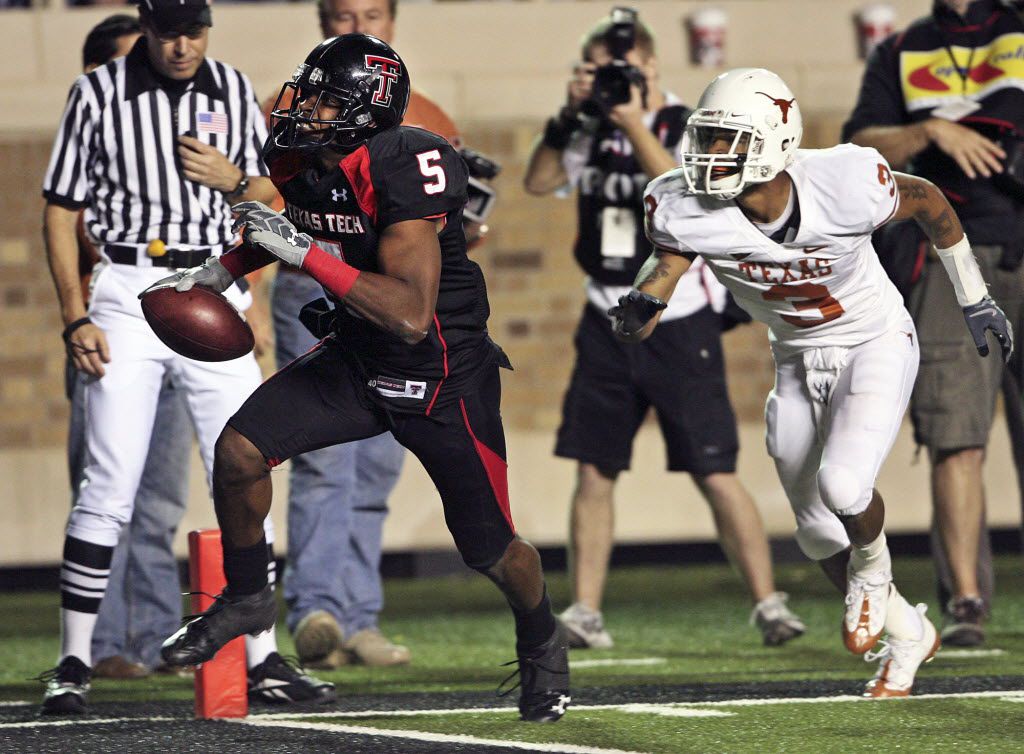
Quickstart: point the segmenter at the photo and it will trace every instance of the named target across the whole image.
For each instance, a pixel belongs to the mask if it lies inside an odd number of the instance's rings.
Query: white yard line
[[[496,741],[460,736],[431,737],[437,735],[414,731],[394,731],[363,726],[349,726],[338,724],[301,721],[297,718],[360,719],[390,717],[445,716],[460,714],[515,714],[515,706],[436,709],[296,712],[251,715],[244,719],[223,720],[259,726],[297,728],[327,726],[321,729],[430,740],[461,742],[573,754],[637,754],[615,750],[567,745]],[[713,708],[854,702],[875,703],[879,701],[850,695],[784,698],[754,698],[697,702],[677,702],[578,705],[570,706],[570,713],[593,710],[618,710],[630,713],[641,713],[680,717],[721,717],[729,713],[714,712]],[[189,718],[166,716],[120,717],[90,719],[60,718],[0,723],[0,729],[36,728],[150,722],[183,722]],[[926,694],[912,695],[905,700],[989,698],[1007,702],[1024,703],[1024,690],[1008,690]],[[25,706],[32,702],[5,702],[4,706]]]
[[[0,729],[36,728],[45,727],[57,727],[81,725],[93,725],[131,722],[129,723],[174,721],[181,722],[181,718],[160,716],[156,717],[128,717],[85,719],[66,718],[46,720],[42,719],[31,721],[11,723],[0,723]]]
[[[472,736],[441,734],[419,731],[381,729],[372,727],[311,722],[272,720],[251,717],[246,719],[239,719],[232,722],[260,727],[269,727],[294,728],[379,737],[406,739],[446,743],[488,746],[499,748],[567,754],[643,754],[639,752],[557,743],[543,743],[481,738]]]
[[[25,701],[0,701],[0,707],[10,707],[27,706],[33,704],[33,702]]]
[[[574,704],[569,707],[570,713],[587,710],[623,710],[631,712],[694,708],[774,705],[849,702],[878,702],[858,696],[848,695],[784,698],[755,698],[709,701],[608,704]],[[443,716],[459,714],[507,714],[516,712],[514,706],[493,707],[394,710],[334,711],[299,713],[274,713],[251,716],[247,720],[293,720],[297,718],[328,718],[359,719],[383,717]],[[1003,698],[1008,701],[1024,701],[1024,691],[1011,690],[1007,691],[984,691],[912,695],[909,699]]]
[[[615,658],[586,660],[578,661],[574,660],[571,665],[572,669],[603,667],[626,666],[649,666],[662,664],[666,662],[666,658],[650,657],[648,658],[629,658],[613,659]]]
[[[949,649],[942,647],[940,655],[941,658],[970,658],[983,657],[1002,656],[1008,654],[1005,650],[996,648],[990,649]]]
[[[694,718],[703,717],[729,717],[734,716],[738,713],[684,706],[675,706],[671,704],[657,705],[639,703],[623,705],[615,708],[623,712],[641,714],[652,714],[661,716]]]

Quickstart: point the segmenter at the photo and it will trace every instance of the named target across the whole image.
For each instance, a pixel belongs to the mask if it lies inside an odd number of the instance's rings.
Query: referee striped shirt
[[[177,136],[188,134],[217,148],[248,175],[269,175],[260,154],[268,133],[249,78],[229,66],[207,57],[192,80],[180,84],[158,77],[148,61],[144,36],[129,54],[80,77],[72,87],[44,179],[43,194],[48,201],[72,209],[84,209],[85,230],[100,244],[132,244],[142,248],[156,238],[173,248],[218,247],[232,242],[230,205],[223,194],[185,178],[177,150]]]

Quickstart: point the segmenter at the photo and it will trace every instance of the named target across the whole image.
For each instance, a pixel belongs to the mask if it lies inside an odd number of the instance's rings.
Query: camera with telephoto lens
[[[496,199],[496,193],[492,187],[484,182],[494,178],[501,172],[501,166],[496,162],[476,151],[463,147],[460,151],[460,155],[466,164],[469,175],[467,190],[468,199],[463,212],[464,219],[482,224],[493,209]]]
[[[640,87],[645,107],[647,90],[646,79],[642,71],[626,62],[625,55],[635,47],[637,18],[638,14],[636,10],[624,7],[616,7],[611,10],[611,26],[605,34],[603,41],[612,59],[612,63],[596,68],[590,97],[581,106],[582,113],[592,117],[601,117],[616,106],[628,102],[631,97],[631,88],[634,84]]]

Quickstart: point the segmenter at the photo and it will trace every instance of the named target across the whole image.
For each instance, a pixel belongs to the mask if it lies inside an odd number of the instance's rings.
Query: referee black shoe
[[[289,661],[276,652],[272,652],[262,663],[248,670],[248,696],[250,701],[277,704],[297,702],[306,702],[327,703],[335,700],[336,696],[334,684],[317,679],[304,673],[303,668],[293,661]]]
[[[226,589],[216,597],[213,605],[199,615],[186,616],[184,625],[162,644],[161,656],[168,665],[195,665],[212,659],[219,649],[231,640],[245,634],[258,634],[275,626],[277,607],[272,587],[268,585],[257,594],[235,597]]]
[[[67,656],[54,668],[39,675],[37,679],[47,683],[41,713],[49,715],[59,715],[80,714],[86,711],[86,698],[90,687],[91,669],[77,657]]]
[[[519,683],[504,691],[499,691],[500,695],[511,693],[516,687],[520,688],[519,710],[522,721],[544,723],[558,721],[565,713],[571,701],[569,684],[568,643],[563,626],[556,623],[556,629],[548,640],[534,649],[518,652],[518,669],[502,683],[502,687],[518,673]]]

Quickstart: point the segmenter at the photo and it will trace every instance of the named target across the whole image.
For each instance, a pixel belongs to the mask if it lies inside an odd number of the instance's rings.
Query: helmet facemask
[[[359,145],[367,139],[366,131],[373,128],[374,117],[365,103],[375,88],[380,74],[379,69],[356,85],[353,91],[345,91],[334,87],[321,85],[322,71],[303,63],[297,69],[291,81],[284,83],[271,114],[271,131],[273,142],[277,147],[287,149],[315,149],[329,147],[345,150]],[[336,109],[337,113],[330,119],[319,117],[322,108]],[[286,93],[290,93],[290,104],[285,105]]]
[[[764,150],[764,136],[745,118],[718,112],[698,110],[687,122],[681,145],[683,173],[691,193],[712,196],[723,201],[734,199],[752,184],[771,180],[777,172],[764,164],[761,158]]]

